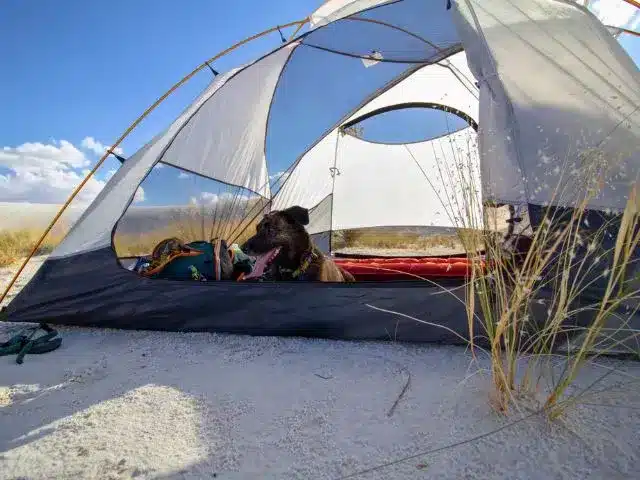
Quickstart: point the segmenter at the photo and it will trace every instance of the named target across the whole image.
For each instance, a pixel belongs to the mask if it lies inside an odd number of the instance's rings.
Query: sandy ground
[[[587,392],[561,422],[551,423],[531,413],[532,401],[504,418],[490,408],[486,357],[481,354],[476,362],[464,348],[367,342],[346,342],[205,334],[134,332],[60,327],[64,340],[61,348],[48,354],[27,356],[24,365],[15,364],[15,357],[0,357],[0,479],[59,479],[63,478],[122,479],[216,478],[339,479],[433,479],[603,479],[640,478],[640,364],[603,360],[583,371],[576,388]],[[0,324],[0,338],[6,338],[16,324]],[[0,288],[9,272],[0,270]]]

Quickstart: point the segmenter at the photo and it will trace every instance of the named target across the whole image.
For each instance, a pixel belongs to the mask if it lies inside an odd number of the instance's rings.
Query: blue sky
[[[0,93],[0,155],[0,197],[0,201],[62,202],[99,156],[105,144],[112,143],[139,114],[170,86],[202,61],[239,40],[270,27],[305,17],[321,4],[321,0],[237,0],[233,2],[217,0],[134,0],[85,1],[77,0],[28,2],[23,0],[3,0],[0,22],[0,64],[3,72]],[[211,81],[211,73],[205,70],[170,98],[124,141],[122,146],[126,157],[166,126]],[[156,171],[145,184],[144,204],[163,204],[181,202],[206,186],[185,181],[180,188],[167,189],[168,184],[176,185],[177,170],[166,168]],[[246,46],[214,64],[215,69],[223,71],[255,58],[281,44],[277,33]],[[408,121],[424,125],[423,114],[412,112],[405,115],[401,129],[396,117],[385,123],[379,120],[369,122],[367,132],[388,131],[383,140],[399,139]],[[88,186],[81,199],[88,200],[97,193],[119,162],[110,159]],[[640,58],[640,38],[621,40],[637,63]],[[277,158],[286,157],[285,145],[269,145]],[[291,126],[294,136],[301,119],[296,118]],[[311,92],[316,84],[299,87]],[[322,79],[316,78],[317,86],[322,88]]]
[[[0,22],[0,63],[3,73],[0,94],[0,149],[25,147],[11,160],[0,163],[0,175],[11,176],[14,165],[28,155],[43,157],[50,155],[58,168],[50,173],[49,178],[60,183],[48,186],[43,184],[17,185],[12,193],[0,191],[0,201],[26,200],[36,202],[61,201],[82,178],[82,170],[97,161],[99,148],[91,139],[106,145],[112,143],[136,117],[174,83],[204,60],[243,38],[278,24],[304,18],[320,4],[320,0],[278,0],[276,9],[273,2],[254,1],[189,0],[178,2],[167,0],[118,0],[100,1],[68,0],[60,2],[45,1],[34,3],[21,0],[3,0]],[[211,80],[211,72],[204,71],[173,95],[130,135],[123,145],[125,154],[130,154],[166,126]],[[248,45],[215,63],[215,68],[224,71],[277,47],[280,41],[277,33]],[[102,181],[119,163],[110,159],[97,177]],[[87,196],[95,195],[101,184],[94,182],[88,189]],[[78,159],[73,147],[85,154],[86,159]],[[153,202],[154,192],[147,190],[146,200]],[[75,159],[62,165],[64,155]],[[97,151],[81,147],[84,141]]]

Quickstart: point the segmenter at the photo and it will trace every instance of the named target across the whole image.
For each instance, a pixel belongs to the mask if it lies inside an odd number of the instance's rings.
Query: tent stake
[[[175,84],[160,97],[139,116],[127,129],[120,137],[103,155],[82,181],[73,191],[69,198],[61,208],[40,237],[9,283],[0,297],[0,303],[4,300],[30,260],[38,250],[45,239],[69,205],[84,186],[100,167],[108,157],[133,130],[161,103],[176,90],[192,78],[197,73],[208,66],[208,64],[215,61],[239,47],[260,37],[279,30],[279,29],[297,25],[299,29],[310,20],[307,18],[304,19],[273,27],[239,41],[201,64]]]

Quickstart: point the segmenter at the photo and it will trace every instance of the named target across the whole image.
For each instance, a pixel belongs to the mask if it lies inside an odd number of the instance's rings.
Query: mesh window
[[[346,129],[345,132],[368,142],[388,144],[407,144],[425,141],[445,136],[458,131],[469,126],[466,120],[455,114],[436,109],[423,107],[409,107],[407,108],[398,108],[380,113],[367,118]]]
[[[264,210],[266,200],[243,188],[229,185],[199,176],[165,164],[157,164],[142,183],[138,191],[137,197],[144,198],[144,202],[134,200],[116,226],[113,245],[119,257],[146,255],[150,254],[159,242],[167,238],[176,237],[184,242],[203,241],[219,238],[240,243],[253,231],[250,227],[252,218]]]

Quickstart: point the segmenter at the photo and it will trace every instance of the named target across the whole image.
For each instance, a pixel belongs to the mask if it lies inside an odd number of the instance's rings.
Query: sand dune
[[[45,228],[55,216],[62,205],[48,204],[18,203],[0,202],[0,230],[14,230],[24,228]],[[175,206],[134,206],[128,209],[118,228],[124,233],[137,233],[165,227],[169,224],[177,211],[184,211],[189,207],[186,205],[179,205]],[[70,206],[65,212],[59,221],[61,225],[70,226],[79,218],[87,206]]]
[[[55,216],[62,205],[50,204],[20,203],[0,202],[0,230],[13,230],[23,228],[45,228]],[[134,206],[128,209],[119,224],[118,229],[119,233],[139,233],[163,228],[176,219],[176,212],[184,212],[189,209],[189,205],[149,206]],[[65,212],[59,221],[61,225],[70,226],[78,219],[85,209],[86,205],[72,205]],[[454,234],[456,230],[452,228],[426,227],[404,227],[405,233],[414,233],[427,235],[432,233],[449,234]],[[508,217],[508,211],[502,208],[495,210],[495,221],[501,230],[506,228],[505,221]],[[244,210],[234,204],[236,216],[243,217]],[[376,227],[369,230],[384,232],[390,229],[383,227]],[[228,216],[217,214],[218,218],[229,218]]]
[[[0,230],[13,230],[23,228],[44,228],[56,215],[61,205],[49,204],[20,203],[0,202]],[[60,220],[66,222],[72,222],[78,219],[85,207],[71,206]]]
[[[184,218],[185,213],[196,214],[200,211],[189,205],[139,206],[134,205],[128,209],[118,224],[118,233],[142,233],[165,228],[177,219]],[[18,203],[0,202],[0,230],[14,230],[26,228],[37,229],[44,229],[59,211],[62,205],[48,204]],[[60,226],[68,227],[75,223],[85,210],[86,206],[71,205],[64,213],[59,222]],[[214,213],[213,207],[209,207],[209,218],[223,218],[228,219],[233,218],[226,213],[221,213],[224,206]],[[240,207],[238,203],[232,203],[235,216],[243,216],[245,209]]]

